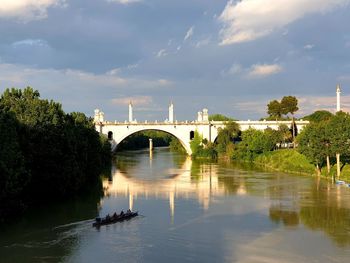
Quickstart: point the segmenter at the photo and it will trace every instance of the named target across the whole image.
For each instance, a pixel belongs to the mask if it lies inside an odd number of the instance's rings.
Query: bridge
[[[225,121],[209,121],[208,109],[204,109],[197,113],[197,119],[193,121],[178,121],[174,119],[174,106],[172,102],[169,107],[169,115],[167,119],[161,122],[155,121],[150,122],[146,121],[140,122],[136,121],[133,117],[133,106],[131,102],[129,104],[129,120],[122,122],[114,121],[106,121],[104,118],[104,113],[98,109],[95,110],[94,121],[96,130],[100,133],[105,134],[111,142],[113,152],[117,148],[118,144],[131,135],[142,131],[153,130],[162,131],[172,135],[177,138],[189,155],[192,154],[190,143],[193,138],[196,130],[205,140],[206,138],[210,142],[215,142],[219,132],[219,130],[225,127]],[[268,128],[277,130],[280,125],[286,125],[291,128],[292,121],[269,121],[265,120],[261,121],[254,121],[249,120],[245,121],[235,121],[240,125],[240,129],[243,131],[251,128],[259,130],[264,130]],[[297,129],[300,131],[310,122],[301,120],[296,122]]]

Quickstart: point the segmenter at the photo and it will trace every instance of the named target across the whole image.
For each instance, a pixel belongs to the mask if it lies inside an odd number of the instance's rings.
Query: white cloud
[[[315,45],[311,44],[308,44],[304,46],[304,49],[309,50],[313,49]]]
[[[222,70],[221,73],[222,76],[232,75],[236,75],[241,73],[245,70],[244,69],[241,64],[235,63],[228,69]]]
[[[135,105],[140,106],[146,106],[150,105],[153,101],[152,97],[150,96],[132,96],[134,97],[129,97],[117,98],[111,99],[112,103],[117,105],[119,104],[124,105],[128,105],[130,101]]]
[[[185,38],[184,36],[184,41],[186,41],[192,37],[194,33],[194,26],[191,26],[186,33]]]
[[[143,1],[141,0],[106,0],[109,2],[114,2],[120,4],[126,5],[139,2]]]
[[[103,90],[107,93],[116,90],[127,92],[131,90],[141,92],[153,90],[159,88],[169,87],[173,84],[171,81],[163,79],[148,79],[133,77],[123,77],[118,74],[120,69],[114,69],[102,74],[98,74],[77,70],[67,69],[63,70],[49,69],[39,69],[20,65],[10,64],[0,64],[0,81],[2,84],[1,88],[8,87],[24,87],[30,85],[40,90],[49,91],[54,95],[57,93],[67,93],[66,100],[73,94],[78,97],[82,94],[85,96],[89,95],[93,97],[103,95],[100,91]]]
[[[169,55],[168,54],[166,51],[166,49],[162,49],[158,51],[156,55],[156,57],[160,58],[161,57]]]
[[[208,38],[198,41],[195,46],[197,47],[195,48],[201,48],[199,47],[205,46],[209,44],[211,39],[209,36]]]
[[[309,114],[317,110],[326,110],[335,113],[336,109],[336,101],[335,88],[334,91],[334,96],[305,96],[298,98],[300,111],[299,109],[298,114],[301,116]],[[341,110],[346,112],[350,112],[350,96],[346,95],[345,96],[341,96]]]
[[[248,75],[250,77],[262,77],[271,75],[276,74],[282,71],[283,67],[277,64],[254,64],[250,69]]]
[[[49,46],[47,42],[47,41],[40,39],[27,39],[19,41],[13,43],[12,46],[15,48],[22,46],[32,46],[45,47]]]
[[[219,19],[224,25],[223,29],[220,31],[221,45],[225,45],[243,42],[251,41],[269,34],[275,30],[283,27],[303,17],[308,14],[317,13],[322,13],[330,11],[338,7],[348,4],[350,0],[248,0],[238,1],[229,0]]]
[[[236,63],[232,65],[228,71],[228,74],[237,74],[241,72],[242,70],[242,66],[239,64]]]
[[[47,17],[47,8],[54,6],[64,6],[66,0],[1,0],[0,9],[0,17],[9,18],[18,18],[18,19],[26,22],[32,20],[42,19]]]

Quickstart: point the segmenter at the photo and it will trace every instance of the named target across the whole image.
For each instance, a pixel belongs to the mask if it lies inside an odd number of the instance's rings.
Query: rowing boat
[[[131,219],[132,218],[138,216],[138,212],[136,211],[137,212],[132,212],[122,213],[118,215],[114,214],[116,215],[111,216],[107,215],[106,217],[102,218],[99,217],[95,219],[95,222],[93,223],[93,227],[99,227],[103,225],[107,225],[116,223]]]

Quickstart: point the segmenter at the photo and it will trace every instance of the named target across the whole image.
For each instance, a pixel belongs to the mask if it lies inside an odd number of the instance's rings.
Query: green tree
[[[256,130],[251,128],[242,132],[241,136],[242,140],[237,146],[233,156],[234,159],[252,160],[258,155],[265,152],[272,151],[276,146],[276,139],[274,135],[275,132],[269,129],[265,131]]]
[[[281,101],[281,107],[282,111],[280,112],[284,115],[288,115],[286,114],[291,113],[292,116],[294,116],[294,113],[299,110],[298,105],[298,101],[296,97],[294,96],[284,96]]]
[[[224,116],[226,115],[218,114],[211,114],[213,115],[209,115],[209,121],[234,121],[234,119],[230,117]]]
[[[282,115],[282,107],[280,102],[276,100],[273,100],[272,102],[271,100],[267,106],[267,112],[271,118],[272,117],[278,119],[280,119]]]
[[[333,115],[331,112],[324,110],[318,110],[320,111],[315,111],[315,112],[309,115],[303,117],[304,120],[307,120],[311,122],[317,122],[326,121],[330,119]]]
[[[7,114],[0,110],[0,190],[0,215],[7,215],[11,214],[15,211],[21,208],[22,204],[21,200],[21,196],[30,179],[30,176],[25,167],[24,159],[19,142],[19,134],[21,129],[20,125],[14,117],[13,114]],[[3,219],[0,217],[0,221]]]
[[[199,131],[195,131],[194,133],[194,137],[191,141],[190,143],[190,147],[192,152],[192,155],[195,156],[199,154],[199,153],[203,148],[202,142],[203,138],[198,132]]]
[[[350,114],[342,112],[338,112],[330,119],[329,124],[330,147],[331,153],[335,153],[337,161],[337,176],[339,177],[341,171],[345,164],[350,162]],[[342,162],[342,166],[340,166],[340,162]]]
[[[325,147],[327,136],[327,128],[326,124],[322,123],[312,123],[303,129],[303,131],[299,134],[298,139],[298,146],[299,144],[298,151],[306,156],[309,161],[316,166],[316,170],[319,176],[321,173],[321,169],[326,164],[327,156],[331,153],[329,152],[330,148],[329,146]]]
[[[222,128],[219,129],[217,138],[216,139],[216,149],[219,154],[222,154],[227,153],[228,148],[232,149],[233,147],[234,142],[239,139],[240,131],[240,127],[238,123],[232,121],[225,123],[225,128],[221,129]]]
[[[13,131],[13,142],[1,148],[14,152],[18,151],[16,162],[18,167],[22,169],[22,159],[26,178],[30,178],[27,183],[23,180],[23,189],[18,191],[22,200],[41,199],[44,195],[47,200],[71,196],[88,189],[90,184],[96,184],[103,169],[110,159],[110,146],[104,138],[100,138],[99,134],[96,132],[91,118],[87,118],[84,114],[80,113],[65,114],[60,104],[53,101],[41,99],[39,92],[29,87],[23,90],[17,89],[7,89],[0,98],[0,113],[13,116],[18,123],[20,128],[17,133]],[[16,177],[16,167],[13,160],[4,158],[4,165],[14,179]]]

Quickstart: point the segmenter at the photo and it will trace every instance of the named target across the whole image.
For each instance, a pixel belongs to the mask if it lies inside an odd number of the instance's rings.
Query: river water
[[[193,162],[190,158],[172,153],[167,148],[157,148],[150,157],[149,151],[137,151],[120,153],[110,179],[105,179],[103,183],[105,194],[103,198],[96,196],[49,206],[45,205],[34,209],[15,224],[2,227],[0,231],[0,262],[212,262],[350,262],[350,188],[334,185],[327,181],[311,177],[290,175],[263,171],[253,167],[224,163]],[[138,211],[141,215],[128,221],[95,229],[91,227],[93,217],[130,208]]]

